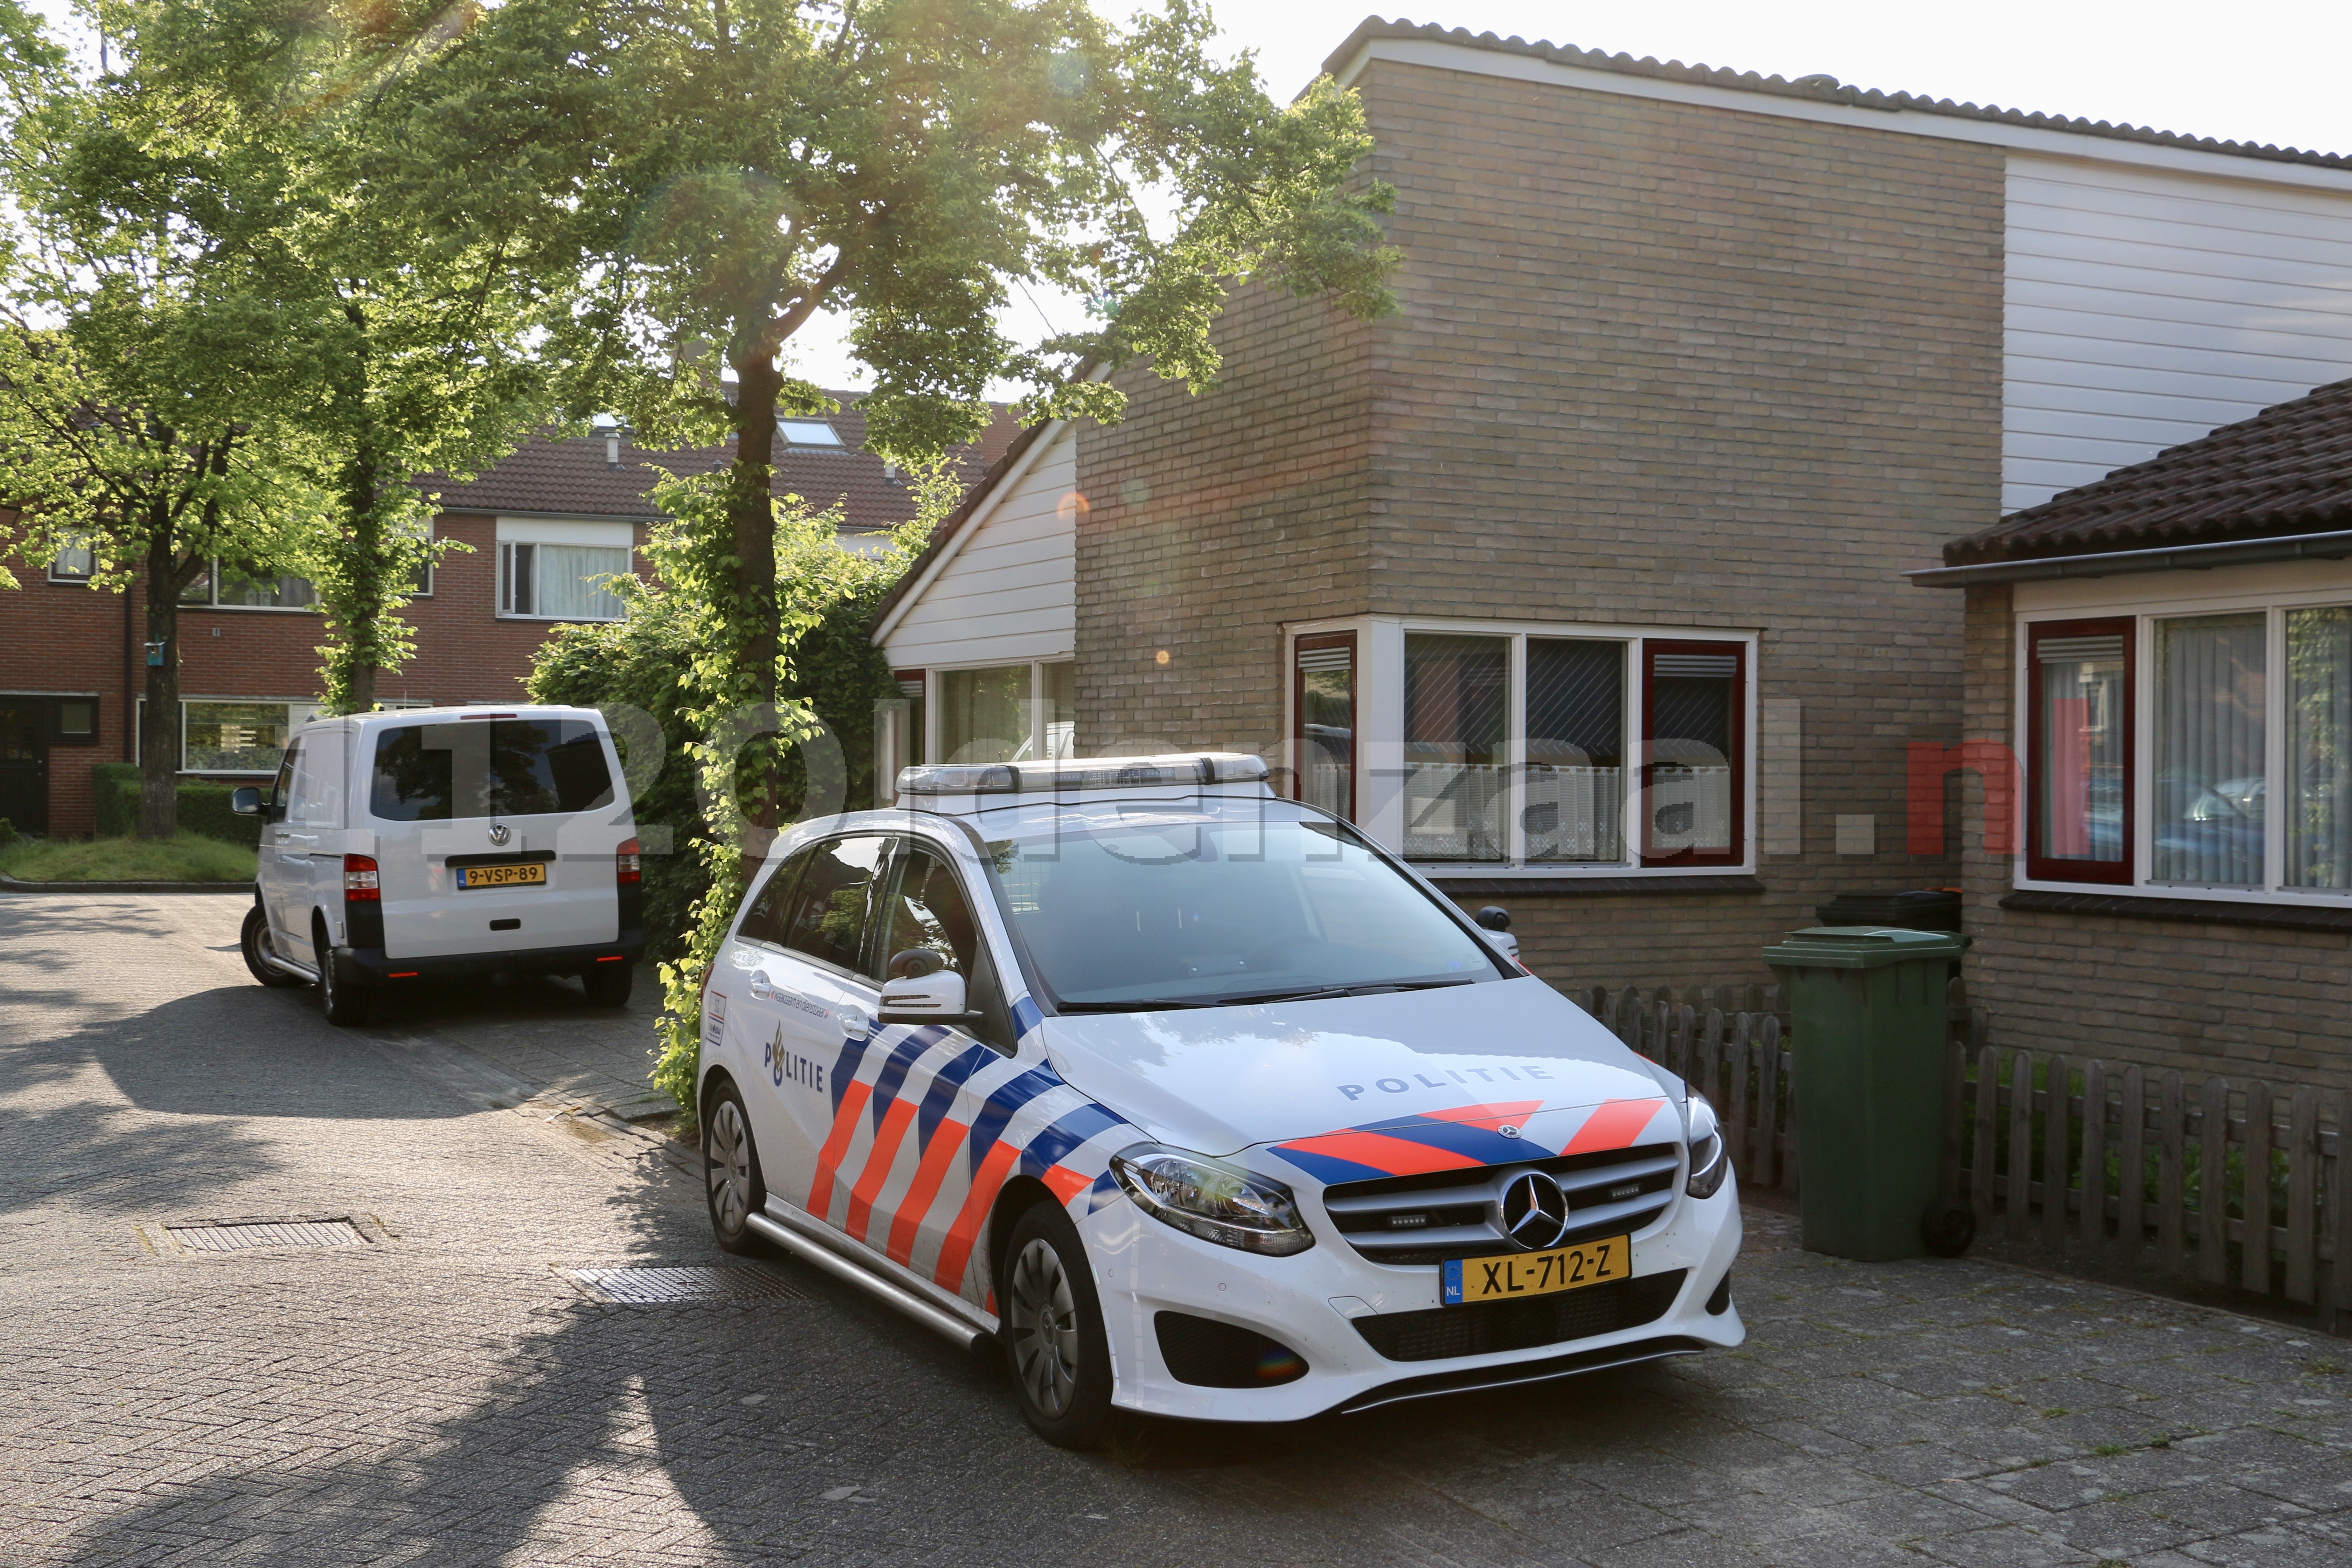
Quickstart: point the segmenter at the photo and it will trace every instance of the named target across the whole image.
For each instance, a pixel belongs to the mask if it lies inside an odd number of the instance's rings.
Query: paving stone
[[[1287,1429],[1157,1428],[1113,1455],[1074,1457],[1040,1445],[1018,1421],[999,1373],[789,1258],[767,1265],[804,1297],[637,1309],[587,1300],[562,1269],[715,1265],[691,1152],[627,1120],[649,1037],[646,1008],[597,1016],[563,986],[426,996],[365,1030],[330,1029],[306,994],[252,986],[234,952],[236,900],[0,900],[0,1563],[34,1568],[236,1563],[1023,1564],[1261,1563],[1620,1565],[2069,1564],[2115,1553],[2147,1567],[2352,1562],[2352,1448],[2339,1376],[2310,1369],[2342,1352],[2194,1308],[2050,1280],[1979,1259],[1863,1266],[1802,1253],[1786,1216],[1756,1211],[1739,1275],[1751,1340],[1739,1352]],[[255,1216],[349,1219],[365,1245],[184,1257],[163,1241],[164,1224]]]

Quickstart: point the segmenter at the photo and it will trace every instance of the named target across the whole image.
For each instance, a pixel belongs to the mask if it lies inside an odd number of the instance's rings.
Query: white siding
[[[2342,193],[2013,153],[2007,163],[2003,511],[2032,505],[2352,373],[2352,179]]]
[[[968,535],[886,638],[887,655],[897,668],[1005,662],[1072,656],[1075,650],[1075,509],[1065,514],[1060,502],[1076,489],[1076,429],[1066,427]]]

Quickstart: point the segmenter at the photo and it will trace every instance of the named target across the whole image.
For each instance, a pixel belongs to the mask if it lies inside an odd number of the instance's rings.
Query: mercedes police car
[[[1341,820],[1274,795],[1257,758],[1218,754],[907,769],[896,808],[804,823],[777,843],[744,900],[702,995],[699,1091],[711,1220],[725,1248],[777,1243],[961,1343],[1002,1346],[1032,1428],[1064,1447],[1097,1442],[1117,1410],[1186,1418],[1265,1422],[1551,1378],[1740,1342],[1728,1272],[1742,1234],[1723,1140],[1708,1103],[1516,963],[1515,952]]]

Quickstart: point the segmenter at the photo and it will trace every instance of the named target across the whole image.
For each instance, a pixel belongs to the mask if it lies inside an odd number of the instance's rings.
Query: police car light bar
[[[1263,783],[1269,775],[1265,763],[1259,757],[1231,753],[1087,759],[1051,763],[920,765],[901,770],[897,785],[902,795],[951,795],[1181,786],[1223,784]]]

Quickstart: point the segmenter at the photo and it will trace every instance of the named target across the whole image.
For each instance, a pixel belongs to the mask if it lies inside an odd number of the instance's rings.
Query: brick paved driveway
[[[789,1260],[767,1272],[797,1294],[715,1305],[627,1307],[591,1299],[565,1268],[713,1263],[695,1185],[648,1140],[564,1107],[633,1095],[643,1022],[596,1015],[556,984],[425,1002],[362,1032],[329,1029],[307,996],[248,983],[235,951],[236,900],[0,897],[0,1561],[9,1564],[489,1563],[2352,1563],[2352,1345],[1981,1263],[1846,1266],[1794,1250],[1786,1223],[1754,1212],[1739,1294],[1753,1336],[1743,1352],[1280,1431],[1162,1429],[1112,1457],[1066,1456],[1028,1436],[994,1373]],[[253,1216],[352,1218],[365,1242],[333,1248],[183,1255],[165,1225]]]

